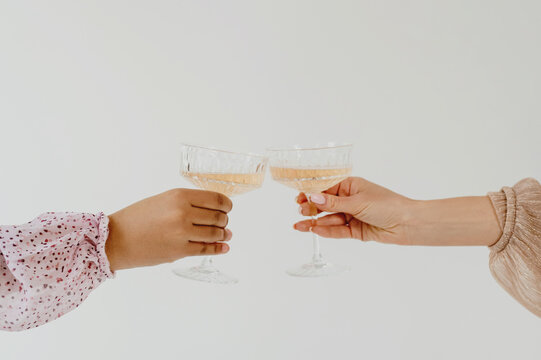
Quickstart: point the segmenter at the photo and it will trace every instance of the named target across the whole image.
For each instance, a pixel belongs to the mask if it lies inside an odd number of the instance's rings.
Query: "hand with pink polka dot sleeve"
[[[49,322],[72,310],[82,303],[92,290],[107,279],[113,277],[113,271],[170,262],[187,256],[223,254],[230,249],[224,242],[231,239],[232,233],[227,229],[228,213],[232,208],[231,200],[220,194],[199,190],[175,189],[140,201],[108,216],[102,213],[93,214],[83,213],[44,213],[28,223],[17,225],[0,226],[0,329],[14,331],[29,329]]]

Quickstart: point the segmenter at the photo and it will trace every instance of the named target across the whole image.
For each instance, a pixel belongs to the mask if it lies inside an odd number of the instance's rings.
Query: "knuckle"
[[[190,226],[192,225],[192,220],[190,214],[186,209],[182,208],[178,208],[174,213],[172,218],[173,224],[177,227],[181,229],[186,229]]]
[[[230,199],[226,196],[222,194],[217,194],[217,203],[220,208],[227,212],[229,212],[232,208],[232,203]]]
[[[176,211],[168,214],[166,216],[163,220],[162,225],[166,228],[171,232],[175,234],[181,234],[185,233],[185,220],[181,217],[179,215]],[[167,234],[164,232],[160,232],[158,236],[162,241],[166,241]]]
[[[186,190],[181,188],[178,188],[170,190],[170,194],[174,197],[178,199],[184,197],[186,193],[185,191]]]
[[[336,205],[336,198],[331,196],[328,196],[327,199],[327,204],[326,202],[327,207],[332,208],[334,208]]]
[[[222,226],[225,227],[228,225],[229,219],[228,215],[224,214],[221,216],[223,217]]]
[[[218,240],[224,238],[224,230],[219,228],[214,228],[212,232],[212,238]]]
[[[175,215],[177,218],[178,219],[184,219],[189,216],[187,209],[183,206],[178,206],[175,211]]]
[[[187,193],[186,189],[179,188],[168,191],[172,200],[177,206],[186,204],[187,199]]]
[[[353,177],[351,181],[357,185],[355,186],[358,186],[362,188],[368,185],[369,183],[369,181],[362,177]]]
[[[225,201],[225,196],[219,193],[216,193],[216,203],[220,206],[224,205]]]
[[[226,214],[219,212],[217,212],[216,217],[216,221],[217,225],[221,227],[225,227],[227,225],[228,221],[228,217]]]
[[[185,238],[193,234],[194,232],[194,226],[191,221],[192,220],[186,219],[185,219],[180,222],[179,223],[178,227],[179,233],[183,235],[183,238]]]
[[[223,219],[222,216],[222,213],[218,212],[215,212],[214,215],[215,220],[214,218],[216,224],[220,225]]]

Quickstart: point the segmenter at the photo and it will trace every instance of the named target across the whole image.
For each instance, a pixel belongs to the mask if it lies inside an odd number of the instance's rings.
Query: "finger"
[[[314,225],[314,221],[312,220],[304,220],[294,224],[293,227],[294,229],[303,232],[308,232]]]
[[[228,218],[227,214],[221,211],[205,209],[205,208],[192,207],[190,214],[194,225],[210,225],[219,227],[223,228],[227,226],[228,222]]]
[[[227,244],[221,243],[206,243],[190,242],[186,244],[185,252],[186,256],[211,255],[216,255],[223,254],[228,252],[230,248]]]
[[[193,230],[190,237],[191,241],[199,242],[203,242],[210,243],[222,241],[228,241],[231,237],[231,231],[227,229],[223,229],[218,227],[213,226],[197,225],[193,225]]]
[[[311,227],[320,226],[325,226],[346,225],[347,223],[346,218],[344,214],[330,214],[323,217],[317,219],[316,221],[308,220],[301,221],[294,224],[294,229],[301,231],[309,231]]]
[[[299,205],[299,212],[301,215],[308,216],[314,216],[322,212],[322,211],[318,209],[316,205],[312,203],[305,202],[305,203]]]
[[[232,210],[232,203],[230,199],[226,196],[222,194],[216,192],[197,190],[192,193],[190,198],[190,202],[192,206],[214,210],[218,210],[227,213]]]
[[[323,237],[328,238],[352,238],[351,229],[349,226],[341,225],[334,226],[314,226],[311,231],[316,234]]]
[[[343,213],[333,213],[335,214],[330,214],[317,219],[315,223],[315,226],[328,226],[343,225],[347,225],[348,222],[345,214]]]
[[[336,196],[324,193],[310,195],[310,199],[312,203],[314,203],[319,210],[330,212],[341,212],[355,215],[361,205],[358,196]]]
[[[308,199],[305,193],[301,192],[296,198],[296,201],[299,205],[299,213],[305,216],[314,216],[321,212],[315,205],[308,201]]]

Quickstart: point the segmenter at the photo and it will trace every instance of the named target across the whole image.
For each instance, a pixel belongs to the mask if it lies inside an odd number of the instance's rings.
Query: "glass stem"
[[[313,242],[313,259],[312,259],[314,263],[319,264],[323,263],[323,260],[320,248],[320,243],[319,236],[316,234],[312,232]],[[316,225],[315,224],[317,220],[317,214],[311,216],[312,221],[312,225]],[[307,196],[311,209],[313,205],[311,202],[310,196]]]
[[[323,261],[320,246],[319,236],[317,234],[313,233],[312,232],[313,240],[313,262],[316,263],[322,263]],[[317,218],[316,216],[312,216],[312,219],[314,224]]]
[[[205,256],[202,261],[200,266],[203,267],[209,267],[213,266],[213,261],[211,256]]]

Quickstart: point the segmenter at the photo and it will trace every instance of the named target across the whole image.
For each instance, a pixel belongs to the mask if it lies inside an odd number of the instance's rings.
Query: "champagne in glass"
[[[182,149],[181,175],[197,187],[202,189],[221,193],[229,197],[245,193],[260,187],[263,181],[267,163],[267,159],[259,155],[231,152],[183,144]],[[225,274],[215,267],[211,256],[206,256],[200,265],[188,268],[179,268],[172,270],[176,275],[190,279],[213,283],[228,284],[237,283],[237,279]]]
[[[261,186],[264,176],[264,172],[251,174],[233,173],[226,173],[222,174],[218,173],[201,173],[189,172],[182,175],[196,186],[202,189],[221,193],[229,197],[247,192],[256,189]]]
[[[310,201],[310,195],[322,192],[344,180],[351,174],[352,166],[351,153],[352,145],[343,145],[339,146],[333,146],[310,148],[268,149],[270,161],[270,169],[273,179],[282,184],[305,193],[311,206],[311,214],[313,221],[316,221],[317,209]],[[311,261],[298,267],[286,270],[289,275],[303,277],[318,277],[338,274],[347,271],[349,267],[332,264],[323,259],[320,249],[319,237],[313,233],[313,256]]]
[[[337,168],[307,168],[309,169],[299,168],[275,167],[271,166],[270,168],[273,179],[282,184],[308,194],[312,194],[321,192],[329,188],[347,178],[351,172],[351,167]]]

